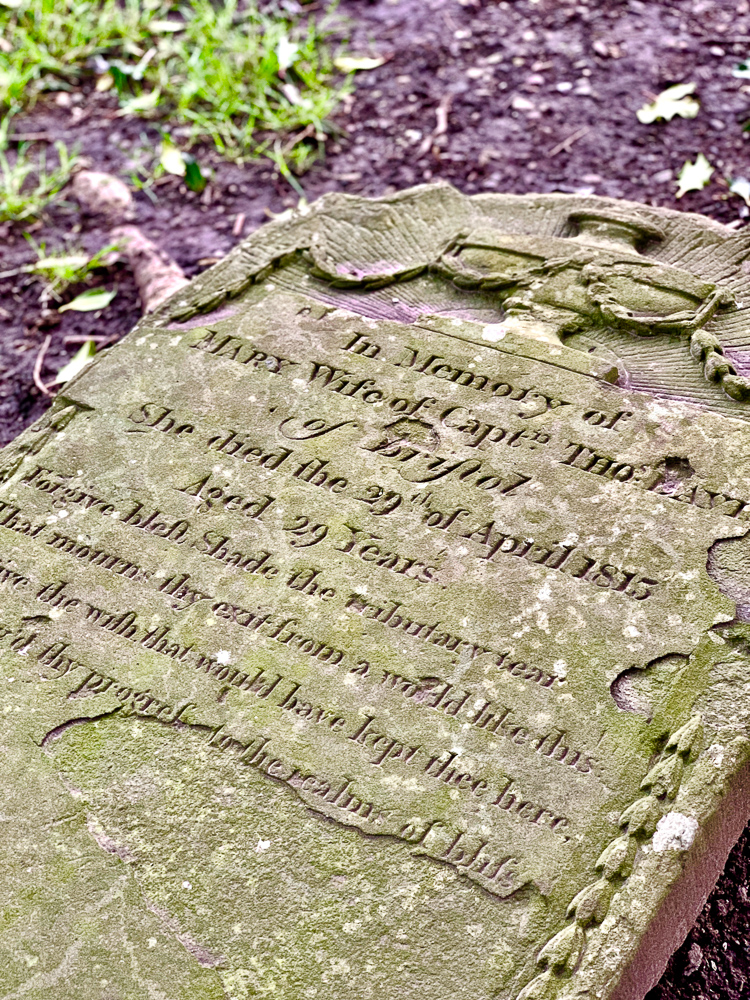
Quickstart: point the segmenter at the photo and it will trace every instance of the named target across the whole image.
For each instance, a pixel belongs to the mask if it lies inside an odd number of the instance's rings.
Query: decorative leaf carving
[[[525,987],[521,991],[517,996],[517,1000],[550,1000],[556,987],[556,983],[550,970],[546,971],[537,976]]]
[[[583,889],[571,902],[565,914],[569,917],[574,916],[579,924],[584,926],[593,920],[599,924],[606,916],[614,890],[613,884],[605,879],[600,879]]]
[[[660,760],[648,773],[641,784],[641,788],[651,790],[654,795],[658,797],[666,796],[671,799],[675,797],[681,781],[684,768],[683,760],[679,754],[674,754]]]
[[[586,940],[584,931],[577,923],[573,923],[551,938],[538,955],[537,962],[541,965],[549,965],[551,969],[567,968],[571,973],[576,968],[584,950]]]
[[[534,979],[520,992],[516,1000],[551,1000],[557,984],[552,974],[567,970],[573,974],[587,945],[584,928],[592,922],[601,923],[606,916],[616,887],[612,881],[617,875],[627,879],[632,872],[637,850],[636,834],[652,836],[665,809],[659,798],[674,798],[680,786],[685,764],[682,758],[694,756],[704,739],[701,715],[695,715],[683,726],[670,736],[661,759],[654,765],[641,783],[641,788],[651,792],[627,807],[619,817],[619,825],[627,828],[627,832],[614,840],[603,850],[594,867],[603,876],[579,892],[568,905],[566,917],[575,921],[550,939],[536,958],[539,965],[548,967],[545,972]],[[707,342],[694,345],[694,349],[712,349],[713,344]]]
[[[666,751],[675,750],[680,755],[690,754],[691,758],[695,756],[700,748],[703,738],[703,726],[702,717],[698,713],[671,736],[666,746]]]
[[[636,801],[621,814],[619,821],[620,826],[627,825],[630,834],[642,833],[646,837],[652,836],[663,811],[661,804],[655,796],[649,795]]]
[[[626,834],[611,842],[601,854],[595,865],[596,870],[602,870],[604,879],[608,879],[618,875],[627,878],[631,873],[637,847],[635,840]]]

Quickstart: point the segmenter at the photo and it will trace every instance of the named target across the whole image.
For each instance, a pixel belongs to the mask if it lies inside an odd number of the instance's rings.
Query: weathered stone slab
[[[0,655],[3,683],[2,997],[310,998],[455,1000],[642,997],[686,931],[747,817],[750,702],[750,406],[742,367],[747,343],[748,239],[699,218],[596,199],[488,196],[471,199],[435,186],[376,202],[330,196],[298,218],[269,225],[137,328],[67,387],[47,416],[0,454]]]

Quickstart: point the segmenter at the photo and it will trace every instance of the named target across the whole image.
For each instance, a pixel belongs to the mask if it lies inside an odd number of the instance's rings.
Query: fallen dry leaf
[[[83,292],[67,303],[58,308],[58,312],[62,313],[69,310],[80,312],[93,312],[106,308],[116,295],[116,290],[111,290],[95,288]]]
[[[711,165],[703,153],[698,153],[695,163],[685,162],[678,176],[678,190],[675,198],[680,198],[688,191],[701,189],[707,185],[714,171]]]
[[[386,60],[381,57],[369,57],[344,56],[333,59],[334,66],[342,72],[348,73],[358,71],[371,70],[383,65]]]
[[[700,109],[700,103],[688,95],[693,93],[696,87],[696,83],[687,83],[673,86],[665,90],[658,95],[653,103],[646,104],[635,113],[640,123],[647,124],[652,123],[659,119],[668,121],[677,115],[687,119],[696,117]]]

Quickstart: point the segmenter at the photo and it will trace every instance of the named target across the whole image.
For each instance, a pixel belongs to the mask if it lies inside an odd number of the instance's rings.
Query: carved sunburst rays
[[[410,280],[437,261],[444,250],[465,227],[470,212],[469,201],[446,184],[416,188],[402,193],[389,200],[366,200],[338,195],[328,201],[328,215],[310,245],[313,273],[340,287],[357,287],[376,288],[395,281]]]
[[[445,184],[422,186],[387,198],[370,200],[337,194],[326,196],[305,212],[270,223],[234,249],[225,259],[178,294],[159,312],[175,322],[213,310],[294,259],[305,261],[307,269],[331,285],[365,292],[395,282],[404,282],[430,269],[461,287],[491,290],[511,313],[528,321],[536,317],[552,331],[551,337],[599,330],[605,335],[618,330],[639,336],[678,335],[690,341],[690,353],[707,381],[719,387],[728,400],[750,401],[750,379],[738,375],[715,331],[705,326],[733,309],[728,283],[740,290],[749,284],[739,266],[748,253],[748,240],[741,234],[726,234],[717,224],[678,213],[660,212],[658,228],[645,209],[607,199],[500,195],[467,197]],[[673,386],[668,373],[646,379],[648,391],[713,404],[672,365]],[[744,348],[747,338],[739,309],[723,319],[736,350]],[[650,241],[653,248],[645,257],[638,250]],[[624,356],[640,358],[639,353],[625,351]],[[494,250],[494,264],[486,255]]]

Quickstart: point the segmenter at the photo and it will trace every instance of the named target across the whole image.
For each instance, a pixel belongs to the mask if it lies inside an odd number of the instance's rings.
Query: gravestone
[[[747,237],[702,218],[605,200],[557,195],[468,197],[435,185],[374,201],[336,195],[261,229],[68,384],[46,415],[0,454],[2,741],[0,992],[10,998],[338,998],[342,1000],[564,1000],[643,997],[691,925],[750,812],[750,408]]]

